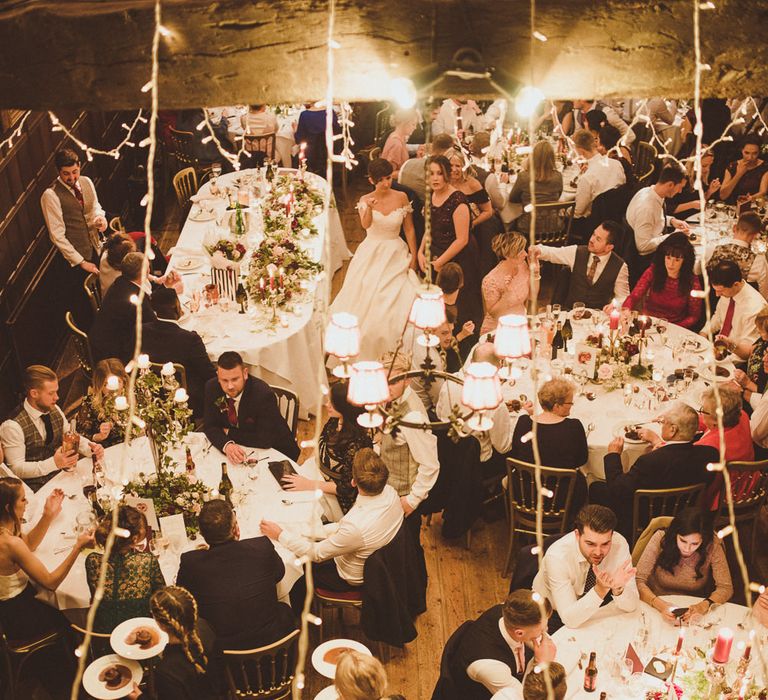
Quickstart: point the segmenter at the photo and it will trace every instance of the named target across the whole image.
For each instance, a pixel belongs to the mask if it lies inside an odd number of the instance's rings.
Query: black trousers
[[[315,587],[337,592],[360,590],[360,586],[353,586],[339,576],[335,561],[333,559],[312,565],[313,582]],[[301,576],[294,585],[289,594],[292,609],[296,615],[300,615],[303,608],[307,590],[305,576]]]

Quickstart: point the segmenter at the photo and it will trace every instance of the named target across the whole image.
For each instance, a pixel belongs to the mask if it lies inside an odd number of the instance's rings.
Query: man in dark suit
[[[205,383],[215,375],[215,369],[209,358],[201,337],[194,331],[187,330],[179,326],[178,320],[181,316],[181,310],[177,293],[173,288],[161,287],[153,292],[150,303],[157,319],[142,325],[142,352],[148,354],[151,361],[158,363],[174,362],[183,365],[185,369],[189,396],[189,405],[195,417],[202,418]]]
[[[199,516],[201,534],[209,545],[208,550],[195,550],[182,554],[177,579],[177,585],[187,588],[196,599],[200,615],[212,626],[222,647],[226,649],[248,649],[270,644],[280,639],[297,627],[289,605],[278,602],[276,586],[285,574],[284,564],[268,538],[263,536],[241,540],[238,524],[232,505],[223,500],[217,499],[205,502]]]
[[[126,255],[120,265],[121,274],[108,289],[89,335],[94,361],[116,356],[126,364],[134,355],[137,301],[141,286],[141,280],[144,255],[138,252],[131,252]],[[156,321],[155,314],[150,305],[149,293],[145,293],[142,304],[142,322]]]
[[[623,437],[616,438],[609,444],[607,453],[604,458],[606,481],[593,483],[590,488],[590,502],[606,505],[616,513],[619,520],[618,530],[631,541],[631,536],[634,492],[639,489],[662,489],[675,488],[709,482],[713,476],[707,469],[707,464],[719,462],[719,452],[713,447],[692,444],[698,428],[698,413],[688,405],[678,402],[661,416],[661,436],[648,429],[638,430],[640,438],[648,442],[652,449],[638,458],[627,473],[623,472],[621,457],[623,446]]]
[[[228,350],[218,358],[216,376],[206,383],[204,405],[204,432],[212,444],[226,455],[232,464],[242,464],[247,456],[241,446],[276,449],[294,461],[299,455],[300,450],[291,431],[279,410],[276,396],[265,382],[249,374],[239,353]]]

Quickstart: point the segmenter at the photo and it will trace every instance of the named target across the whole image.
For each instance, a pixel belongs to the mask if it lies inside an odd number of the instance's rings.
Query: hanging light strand
[[[139,109],[137,114],[130,126],[123,124],[123,127],[127,129],[126,134],[116,147],[106,150],[100,149],[89,145],[77,136],[65,125],[60,120],[54,112],[48,110],[48,114],[51,121],[53,131],[61,131],[81,149],[85,152],[87,161],[92,161],[94,155],[102,155],[111,157],[115,159],[119,159],[122,149],[127,146],[133,148],[136,144],[131,140],[133,132],[141,122],[146,124],[147,120],[143,115],[143,110]]]

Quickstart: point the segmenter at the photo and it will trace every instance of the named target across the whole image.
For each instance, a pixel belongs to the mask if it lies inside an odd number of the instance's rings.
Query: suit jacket
[[[213,545],[207,550],[195,550],[182,554],[177,579],[177,585],[187,588],[197,600],[200,617],[208,621],[214,630],[221,647],[245,649],[269,644],[278,640],[296,628],[289,608],[277,600],[276,584],[284,577],[285,568],[271,541],[264,536],[242,540],[235,540]]]
[[[126,364],[133,356],[135,340],[136,306],[130,300],[131,296],[139,293],[139,287],[120,275],[112,284],[103,298],[101,308],[97,314],[89,335],[94,361],[116,356]],[[156,317],[150,305],[149,296],[145,294],[142,305],[142,322],[156,321]]]
[[[210,441],[217,449],[222,450],[227,442],[232,441],[245,446],[263,448],[274,448],[294,460],[298,457],[300,450],[285,420],[279,411],[276,397],[267,383],[253,376],[248,376],[239,405],[237,425],[231,425],[227,417],[226,396],[215,377],[206,382],[204,405],[204,432]],[[228,435],[223,432],[225,428],[229,429]]]
[[[159,363],[174,362],[182,364],[185,368],[190,399],[189,404],[196,417],[202,417],[205,383],[215,375],[215,369],[209,358],[201,337],[194,331],[186,330],[174,322],[158,319],[142,325],[142,352],[148,354],[151,361]]]
[[[619,529],[622,534],[631,532],[634,492],[639,489],[659,489],[674,488],[710,482],[712,475],[706,468],[707,464],[719,461],[719,454],[715,448],[687,442],[662,446],[639,457],[627,473],[623,473],[620,454],[606,453],[604,460],[606,483],[611,507],[619,518],[620,525]]]

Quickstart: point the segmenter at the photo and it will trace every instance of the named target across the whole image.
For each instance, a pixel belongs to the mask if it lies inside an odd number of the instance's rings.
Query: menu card
[[[135,508],[145,515],[149,527],[153,530],[157,530],[160,528],[154,504],[152,499],[126,495],[124,498],[126,504]]]
[[[160,526],[162,533],[170,543],[182,546],[186,543],[187,537],[183,514],[176,514],[174,515],[160,517]]]

